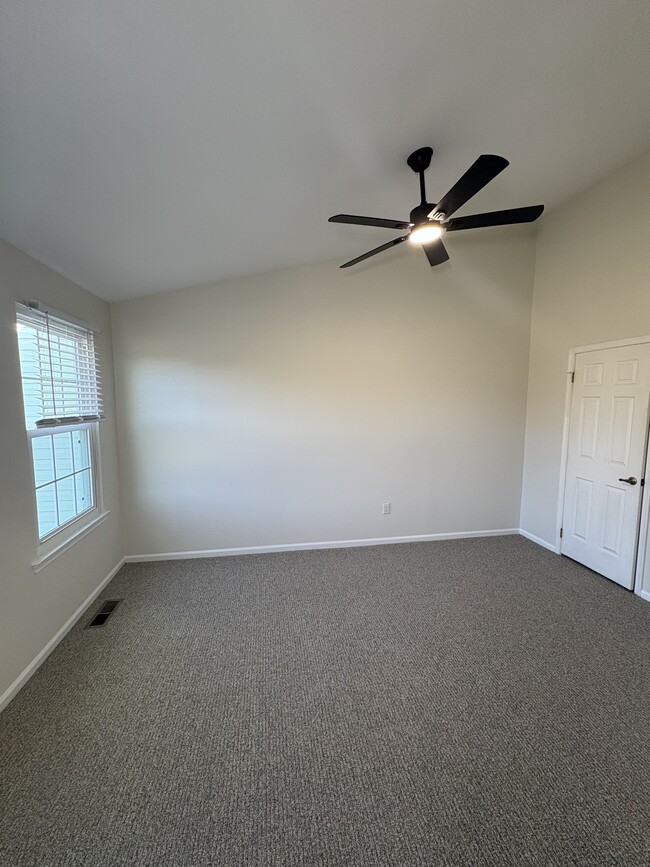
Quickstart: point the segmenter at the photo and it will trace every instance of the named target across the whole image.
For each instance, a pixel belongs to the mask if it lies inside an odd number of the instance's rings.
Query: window
[[[93,331],[89,327],[40,308],[36,301],[25,305],[17,305],[17,328],[26,426],[31,445],[39,541],[45,542],[85,516],[89,519],[97,514],[99,502],[99,481],[97,467],[97,424],[102,415],[102,399]]]

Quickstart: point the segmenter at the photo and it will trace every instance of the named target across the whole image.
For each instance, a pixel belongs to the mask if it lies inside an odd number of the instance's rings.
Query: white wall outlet
[[[386,503],[382,503],[381,510],[381,514],[384,515],[389,515],[391,511],[391,503],[389,502],[384,502]]]

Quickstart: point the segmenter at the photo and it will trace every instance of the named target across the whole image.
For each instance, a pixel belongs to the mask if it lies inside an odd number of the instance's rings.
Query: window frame
[[[101,464],[100,437],[100,420],[103,414],[94,419],[84,421],[78,420],[67,423],[27,427],[27,419],[23,418],[28,446],[31,483],[32,487],[34,524],[36,544],[36,557],[32,564],[33,571],[37,573],[107,518],[111,511],[105,508]],[[36,471],[32,444],[34,439],[59,433],[71,432],[76,430],[87,430],[91,481],[93,493],[93,505],[89,508],[66,521],[41,537],[39,529],[38,512],[36,490],[42,486],[36,484]],[[96,341],[97,331],[84,323],[57,311],[47,310],[38,304],[38,313],[47,313],[54,318],[94,333],[92,341]],[[23,368],[20,347],[17,340],[18,361],[21,378],[21,397],[25,413],[23,387]],[[22,308],[35,306],[35,301],[28,304],[16,304],[17,320]],[[96,360],[98,353],[95,345],[95,354]],[[100,377],[99,368],[96,375]]]

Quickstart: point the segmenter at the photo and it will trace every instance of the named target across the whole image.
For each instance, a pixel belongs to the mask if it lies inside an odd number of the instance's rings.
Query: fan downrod
[[[413,152],[408,158],[407,161],[408,166],[417,174],[424,172],[429,167],[433,153],[433,149],[430,147],[422,147]]]

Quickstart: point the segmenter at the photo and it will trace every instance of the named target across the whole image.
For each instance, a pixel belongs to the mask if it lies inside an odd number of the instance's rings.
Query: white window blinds
[[[17,322],[26,424],[28,429],[66,425],[96,420],[103,418],[103,410],[98,361],[95,347],[94,332],[89,328],[66,320],[33,305],[17,305]]]

